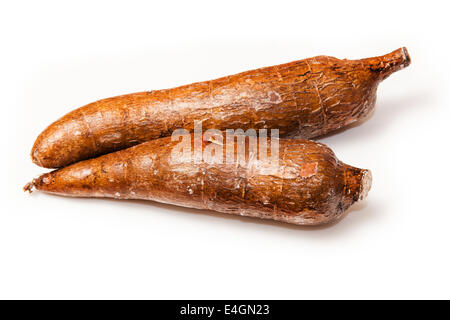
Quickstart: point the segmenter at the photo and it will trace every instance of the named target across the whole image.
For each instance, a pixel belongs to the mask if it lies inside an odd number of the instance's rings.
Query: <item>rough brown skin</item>
[[[42,175],[25,186],[24,190],[36,189],[45,192],[67,196],[80,197],[103,197],[125,199],[145,199],[187,207],[213,210],[225,213],[276,220],[299,225],[316,225],[333,222],[341,218],[348,207],[366,196],[371,184],[371,171],[351,167],[337,160],[333,152],[325,145],[311,141],[296,139],[279,139],[279,166],[263,161],[247,153],[245,164],[209,164],[204,161],[198,164],[187,160],[176,163],[172,158],[172,149],[179,143],[168,137],[150,141],[127,149],[80,162]],[[203,151],[207,145],[214,142],[203,141]],[[235,155],[237,149],[229,151]]]
[[[254,70],[209,81],[195,83],[171,89],[136,93],[109,98],[92,103],[72,111],[52,124],[40,134],[33,147],[31,154],[33,162],[42,167],[57,168],[79,161],[122,149],[157,138],[170,135],[177,127],[192,130],[194,120],[202,120],[204,129],[215,128],[220,130],[229,129],[244,129],[279,128],[281,136],[294,135],[306,139],[326,134],[349,125],[365,117],[375,105],[377,84],[394,72],[409,65],[410,61],[406,48],[402,48],[383,56],[359,60],[342,60],[331,57],[321,56]]]

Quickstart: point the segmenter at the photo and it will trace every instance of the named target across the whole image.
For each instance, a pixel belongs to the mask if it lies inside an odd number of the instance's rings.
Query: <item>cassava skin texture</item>
[[[57,168],[79,161],[122,149],[150,140],[170,135],[175,129],[184,128],[191,131],[195,120],[203,121],[203,129],[246,129],[278,128],[281,136],[294,136],[305,139],[317,137],[347,126],[365,117],[375,106],[377,85],[392,73],[409,65],[410,61],[406,48],[401,48],[383,56],[358,60],[341,60],[333,57],[321,56],[254,70],[209,81],[201,82],[170,89],[136,93],[100,100],[77,109],[67,114],[46,128],[37,139],[31,151],[32,162],[42,167]]]
[[[178,142],[168,137],[150,141],[127,149],[80,162],[42,175],[24,187],[26,191],[38,190],[59,195],[78,197],[102,197],[122,199],[142,199],[201,209],[208,209],[230,214],[276,220],[299,225],[316,225],[328,223],[338,220],[351,205],[366,196],[371,186],[371,171],[349,166],[339,161],[331,150],[323,144],[301,139],[279,139],[279,164],[261,160],[247,152],[246,160],[242,165],[232,164],[216,164],[203,161],[199,163],[181,158],[176,162],[172,157],[172,150]],[[208,144],[217,142],[203,141],[203,151]],[[227,151],[235,156],[237,148]]]

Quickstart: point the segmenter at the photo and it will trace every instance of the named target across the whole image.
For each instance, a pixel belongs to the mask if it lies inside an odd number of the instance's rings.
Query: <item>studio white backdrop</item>
[[[2,171],[0,218],[0,298],[53,298],[198,299],[431,298],[450,298],[449,253],[450,236],[448,131],[450,115],[448,60],[450,49],[447,32],[450,27],[444,2],[386,1],[367,2],[355,1],[178,1],[79,1],[71,3],[58,1],[16,1],[0,4],[0,106],[2,114],[1,164]],[[362,125],[319,140],[332,148],[341,160],[352,165],[373,170],[373,186],[367,200],[355,206],[339,224],[320,228],[305,228],[141,201],[63,198],[35,192],[31,195],[22,192],[22,185],[45,170],[32,164],[29,153],[35,138],[49,124],[72,109],[102,98],[139,91],[168,88],[322,54],[343,58],[361,58],[385,54],[402,46],[407,46],[412,59],[410,67],[393,75],[379,86],[376,113]]]

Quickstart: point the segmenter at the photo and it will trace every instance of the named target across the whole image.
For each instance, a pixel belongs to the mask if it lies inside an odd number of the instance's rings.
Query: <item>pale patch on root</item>
[[[372,182],[372,174],[370,170],[366,170],[363,174],[361,180],[361,187],[360,191],[359,200],[362,200],[366,198],[371,188]]]
[[[316,174],[318,169],[318,164],[316,163],[308,163],[301,166],[300,175],[303,178],[308,178]]]

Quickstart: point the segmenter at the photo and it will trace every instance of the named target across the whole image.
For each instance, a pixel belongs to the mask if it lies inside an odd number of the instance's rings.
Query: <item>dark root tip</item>
[[[402,48],[403,58],[404,56],[404,61],[403,66],[406,67],[410,65],[411,61],[411,60],[410,56],[406,47],[402,47],[401,50]]]

